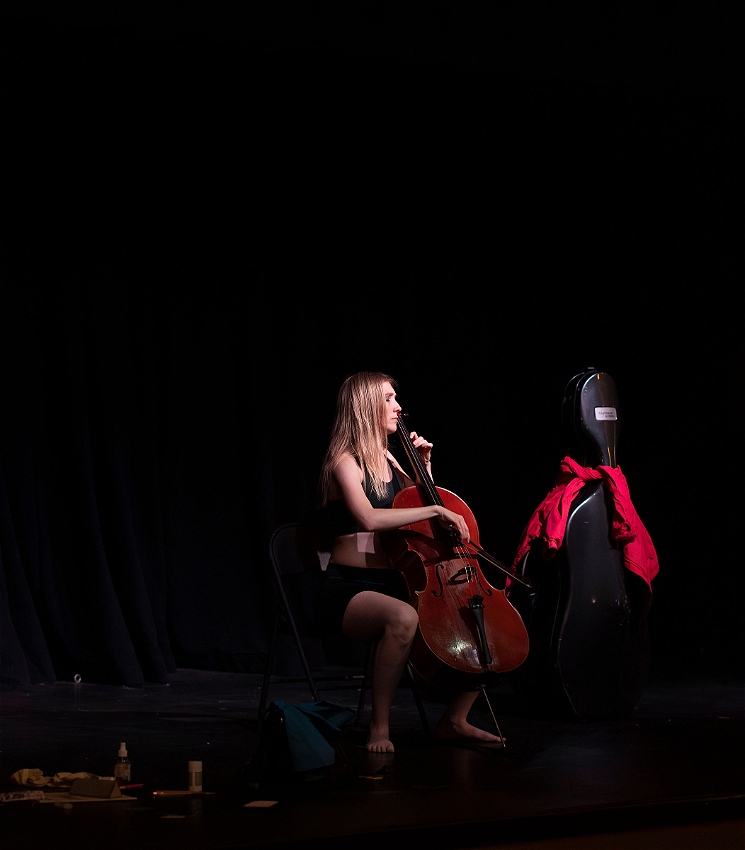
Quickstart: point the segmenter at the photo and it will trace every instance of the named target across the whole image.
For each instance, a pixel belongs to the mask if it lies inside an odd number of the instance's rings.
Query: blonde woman
[[[464,543],[470,538],[464,517],[440,505],[392,508],[396,492],[415,484],[389,450],[389,436],[396,432],[401,407],[397,399],[397,384],[391,376],[380,372],[360,372],[347,378],[339,390],[336,414],[319,481],[319,526],[326,538],[325,547],[332,554],[325,574],[321,600],[321,614],[330,630],[361,641],[377,640],[373,669],[371,718],[366,749],[372,752],[394,752],[389,730],[389,711],[416,633],[418,622],[417,610],[409,603],[406,583],[400,572],[394,568],[381,543],[380,533],[425,520],[438,520],[447,530],[455,530]],[[502,738],[469,724],[467,717],[479,692],[475,690],[456,694],[434,730],[436,738],[496,743]],[[430,476],[433,444],[413,431],[410,438]]]

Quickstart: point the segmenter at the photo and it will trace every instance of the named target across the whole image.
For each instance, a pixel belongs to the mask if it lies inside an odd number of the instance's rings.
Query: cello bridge
[[[460,584],[469,582],[474,579],[477,575],[476,567],[472,565],[467,564],[451,576],[448,580],[448,584]]]

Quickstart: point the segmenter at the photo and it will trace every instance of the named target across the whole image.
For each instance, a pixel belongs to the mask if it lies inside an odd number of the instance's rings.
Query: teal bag
[[[281,787],[304,781],[315,780],[332,768],[337,759],[336,742],[343,732],[343,726],[356,716],[353,710],[324,701],[289,704],[281,700],[271,701],[262,722],[260,736],[254,755],[248,764],[245,777],[251,785]]]
[[[331,742],[341,732],[344,725],[356,715],[354,711],[323,701],[294,704],[288,704],[280,700],[271,702],[270,711],[273,707],[282,714],[290,754],[294,770],[299,773],[331,766],[336,758],[336,751]]]

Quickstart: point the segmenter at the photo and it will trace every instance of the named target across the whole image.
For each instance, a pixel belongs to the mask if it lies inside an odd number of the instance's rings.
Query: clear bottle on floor
[[[117,761],[114,766],[114,777],[120,786],[129,784],[131,780],[131,763],[128,754],[125,742],[121,742],[119,748]]]

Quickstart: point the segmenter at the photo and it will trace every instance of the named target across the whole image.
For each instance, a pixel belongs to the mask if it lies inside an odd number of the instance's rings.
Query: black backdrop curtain
[[[270,490],[259,483],[268,473],[248,413],[251,393],[245,373],[245,315],[231,303],[194,304],[182,297],[175,303],[119,272],[101,268],[94,283],[69,280],[55,289],[16,279],[14,303],[5,308],[6,376],[0,437],[2,450],[2,674],[5,685],[58,679],[124,683],[163,682],[176,665],[255,669],[265,644],[266,571],[251,569],[265,549],[252,550],[250,539],[265,541],[273,507],[258,498]]]
[[[479,520],[482,546],[509,562],[526,520],[553,483],[562,449],[557,439],[562,390],[570,377],[592,365],[616,380],[624,413],[618,459],[662,561],[649,618],[656,669],[730,671],[742,663],[741,571],[732,556],[739,521],[725,449],[737,426],[721,410],[738,384],[737,334],[728,295],[740,279],[735,119],[740,105],[718,78],[725,56],[712,34],[684,53],[665,20],[658,30],[628,28],[609,51],[582,52],[547,25],[529,38],[523,20],[481,22],[448,16],[438,6],[426,20],[402,20],[394,38],[346,18],[326,30],[307,12],[263,28],[248,20],[158,21],[13,19],[1,29],[7,145],[2,255],[0,469],[0,681],[6,689],[58,679],[121,683],[163,682],[177,666],[258,671],[267,644],[267,543],[272,527],[309,511],[338,386],[351,371],[380,368],[397,376],[412,425],[437,443],[436,480],[465,499]]]

